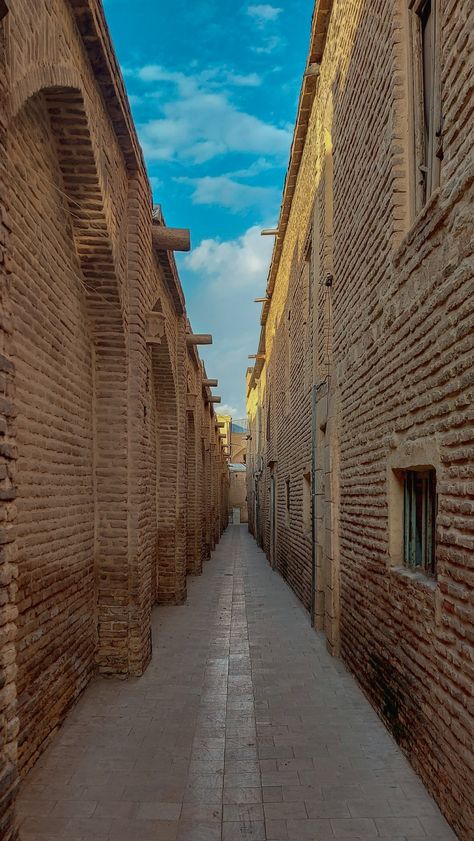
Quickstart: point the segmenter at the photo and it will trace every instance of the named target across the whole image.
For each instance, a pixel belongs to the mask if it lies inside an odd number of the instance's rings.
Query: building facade
[[[235,524],[248,523],[247,493],[246,460],[248,431],[246,418],[235,420],[229,415],[218,414],[218,418],[222,437],[229,464],[229,500],[228,511],[229,521]]]
[[[247,466],[250,527],[272,564],[287,580],[326,637],[329,651],[343,658],[462,839],[473,839],[473,719],[469,704],[472,691],[473,623],[472,537],[473,449],[472,369],[473,353],[473,53],[470,3],[439,0],[320,0],[316,5],[280,217],[261,317],[261,334],[255,365],[247,371],[249,439]]]
[[[150,188],[121,77],[99,0],[22,0],[9,4],[0,0],[0,142],[1,402],[0,413],[1,529],[0,836],[7,841],[15,840],[14,800],[19,778],[33,765],[94,673],[137,676],[144,672],[151,656],[151,614],[154,604],[179,604],[186,599],[186,574],[199,574],[226,523],[228,483],[227,468],[207,379],[187,317],[169,235],[160,208],[153,208]]]

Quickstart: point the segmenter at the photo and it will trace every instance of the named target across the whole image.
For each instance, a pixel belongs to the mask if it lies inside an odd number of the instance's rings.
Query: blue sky
[[[247,355],[257,350],[260,307],[252,299],[264,292],[273,239],[259,236],[261,228],[276,225],[308,43],[312,0],[283,0],[270,3],[239,2],[224,0],[175,0],[171,4],[154,0],[128,0],[104,0],[105,11],[123,73],[152,185],[155,202],[162,205],[167,224],[191,229],[192,253],[177,257],[193,331],[213,333],[214,345],[201,351],[210,377],[218,377],[223,404],[236,418],[245,416],[245,370],[249,363]]]

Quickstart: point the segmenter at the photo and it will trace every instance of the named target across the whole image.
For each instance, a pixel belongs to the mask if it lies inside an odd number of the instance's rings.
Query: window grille
[[[417,175],[417,211],[421,208],[439,184],[440,176],[440,161],[442,157],[441,107],[440,98],[439,17],[438,0],[410,0],[412,16],[412,39],[414,86],[415,147]]]
[[[285,481],[285,517],[286,525],[289,525],[290,519],[290,480],[288,477]]]
[[[404,479],[404,561],[407,566],[414,569],[420,569],[431,575],[436,575],[435,544],[436,520],[436,470],[407,470]]]

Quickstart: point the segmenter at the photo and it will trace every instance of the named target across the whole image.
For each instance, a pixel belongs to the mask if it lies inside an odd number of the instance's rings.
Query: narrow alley
[[[323,636],[313,634],[306,612],[280,576],[273,571],[244,526],[230,526],[201,577],[190,580],[187,604],[159,609],[153,615],[154,646],[151,666],[141,678],[124,681],[99,677],[92,682],[22,786],[18,806],[22,841],[202,841],[291,841],[381,838],[392,841],[454,841],[455,837],[437,807],[340,660],[329,657]]]

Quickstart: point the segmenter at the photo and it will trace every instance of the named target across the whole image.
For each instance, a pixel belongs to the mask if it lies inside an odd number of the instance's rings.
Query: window
[[[414,122],[415,151],[416,211],[420,210],[439,185],[440,163],[442,155],[440,93],[439,42],[438,23],[439,15],[438,6],[439,0],[410,0],[412,37]]]
[[[303,475],[303,530],[305,534],[310,536],[312,531],[312,516],[311,473],[308,472]]]
[[[404,496],[403,515],[404,537],[404,562],[406,566],[415,569],[420,569],[431,575],[436,574],[435,548],[436,516],[436,471],[432,469],[426,470],[407,470],[404,474]]]
[[[266,439],[268,443],[271,438],[271,384],[269,381],[269,394],[267,404],[266,427]]]

